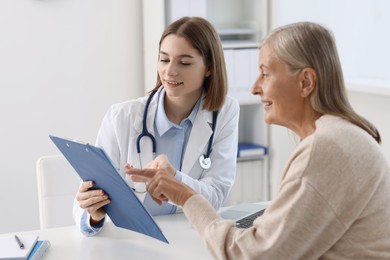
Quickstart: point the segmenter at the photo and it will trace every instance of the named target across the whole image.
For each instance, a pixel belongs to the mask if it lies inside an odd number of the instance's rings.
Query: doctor
[[[166,202],[161,205],[157,204],[146,191],[146,183],[133,183],[125,172],[125,165],[140,168],[160,166],[165,168],[178,180],[204,196],[216,210],[221,206],[234,182],[236,167],[239,107],[238,103],[227,95],[227,79],[223,51],[218,35],[212,25],[204,19],[195,17],[184,17],[169,25],[163,33],[159,43],[158,66],[158,76],[155,88],[145,97],[113,105],[105,115],[95,144],[104,149],[121,175],[135,192],[152,215],[173,214],[179,210],[176,205]],[[84,235],[95,235],[103,226],[106,215],[102,207],[110,203],[110,199],[103,190],[93,189],[93,181],[87,181],[82,183],[76,196],[73,213],[75,220]]]

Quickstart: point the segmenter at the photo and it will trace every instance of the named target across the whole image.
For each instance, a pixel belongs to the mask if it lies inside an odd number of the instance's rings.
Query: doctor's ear
[[[315,70],[312,68],[308,67],[303,69],[302,70],[300,74],[301,74],[301,80],[300,78],[301,86],[301,96],[304,97],[308,97],[314,90],[316,86],[317,80],[317,76]]]
[[[209,77],[211,74],[211,69],[210,69],[205,73],[205,77]]]

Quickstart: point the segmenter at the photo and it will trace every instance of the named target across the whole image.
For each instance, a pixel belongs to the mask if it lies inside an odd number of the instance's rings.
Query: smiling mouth
[[[271,106],[272,104],[272,102],[268,101],[264,101],[261,103],[263,103],[265,108],[267,108]]]
[[[165,80],[166,83],[170,85],[176,85],[177,86],[183,84],[183,82],[171,81],[169,81]]]

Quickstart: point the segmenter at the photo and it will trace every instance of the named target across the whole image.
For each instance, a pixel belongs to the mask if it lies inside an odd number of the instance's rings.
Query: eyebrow
[[[195,57],[189,54],[182,54],[176,57],[180,58],[195,58]],[[160,51],[160,55],[161,54],[169,56],[169,54],[163,51]]]

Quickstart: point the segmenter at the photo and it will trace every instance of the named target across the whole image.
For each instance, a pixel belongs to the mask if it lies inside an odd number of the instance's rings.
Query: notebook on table
[[[252,226],[255,219],[263,214],[270,202],[266,202],[250,203],[244,203],[231,206],[222,208],[219,212],[221,217],[225,219],[235,220],[237,228],[248,228]]]
[[[27,259],[34,247],[38,239],[38,235],[21,235],[17,236],[18,240],[15,237],[15,235],[0,235],[0,259]],[[17,241],[19,240],[21,244]]]
[[[116,226],[147,235],[167,243],[169,242],[165,237],[155,221],[132,190],[121,176],[113,165],[110,159],[103,149],[92,145],[54,136],[50,136],[51,139],[79,175],[83,181],[93,180],[94,184],[94,188],[104,190],[109,197],[111,202],[103,208],[112,221]]]

